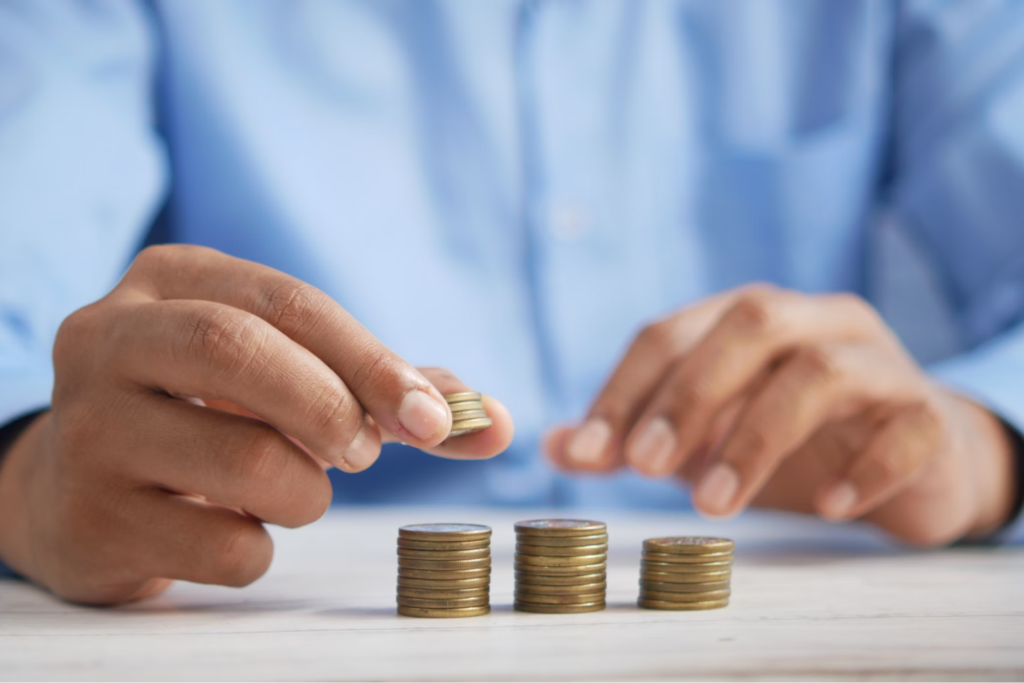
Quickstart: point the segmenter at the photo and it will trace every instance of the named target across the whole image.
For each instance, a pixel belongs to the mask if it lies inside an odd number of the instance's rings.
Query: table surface
[[[277,552],[269,574],[249,588],[235,589],[179,583],[163,596],[121,608],[99,609],[68,605],[21,581],[0,581],[0,679],[345,679],[371,680],[678,679],[1024,679],[1024,549],[958,549],[928,552],[911,551],[890,545],[868,529],[781,515],[748,515],[727,523],[705,521],[690,515],[651,513],[572,513],[608,522],[610,541],[607,611],[576,615],[537,615],[512,611],[514,520],[561,514],[485,509],[339,508],[311,527],[293,531],[273,529]],[[395,530],[402,524],[437,521],[485,523],[494,526],[491,615],[457,620],[429,620],[395,616]],[[702,612],[645,611],[635,606],[641,540],[648,536],[720,534],[737,540],[732,603],[727,609]]]

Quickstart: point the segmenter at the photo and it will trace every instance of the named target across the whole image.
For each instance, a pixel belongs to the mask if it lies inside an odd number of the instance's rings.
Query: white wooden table
[[[312,527],[296,531],[273,530],[278,553],[268,575],[246,590],[179,584],[160,598],[117,609],[88,609],[65,604],[26,584],[0,580],[0,679],[418,679],[431,680],[823,678],[1024,679],[1024,549],[965,549],[916,553],[888,545],[868,530],[784,516],[747,516],[729,523],[709,523],[688,515],[577,513],[608,522],[610,537],[608,610],[595,614],[541,615],[512,612],[513,521],[546,515],[544,511],[340,508]],[[435,521],[485,522],[493,526],[492,615],[460,620],[427,620],[394,615],[396,528],[402,524]],[[653,612],[635,607],[641,538],[660,535],[704,533],[729,536],[737,541],[732,604],[724,610],[701,612]]]

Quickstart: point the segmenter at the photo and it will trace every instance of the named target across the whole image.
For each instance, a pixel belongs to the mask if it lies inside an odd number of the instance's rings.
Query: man
[[[156,594],[174,578],[242,586],[264,573],[273,552],[262,522],[294,527],[316,521],[332,498],[324,467],[339,468],[338,498],[524,504],[684,505],[687,479],[698,510],[723,517],[756,505],[872,522],[904,542],[931,545],[1001,534],[1019,512],[1014,443],[1024,418],[1024,230],[1024,7],[1020,3],[572,2],[110,2],[12,2],[0,7],[0,213],[4,244],[0,264],[0,418],[8,444],[0,479],[0,559],[68,600],[107,604]],[[883,210],[893,213],[934,264],[967,351],[927,370],[916,363],[861,295],[867,292],[872,217]],[[446,441],[451,419],[441,395],[468,387],[485,391],[493,429]],[[363,475],[387,441],[401,441],[443,458],[494,461],[447,463],[399,451]],[[161,207],[163,236],[179,244],[144,250],[117,283]],[[537,455],[541,432],[558,422],[543,439],[551,461],[567,474],[620,473],[610,478],[556,476]]]

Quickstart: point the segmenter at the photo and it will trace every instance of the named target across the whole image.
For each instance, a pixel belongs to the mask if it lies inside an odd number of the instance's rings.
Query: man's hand
[[[164,246],[142,251],[121,283],[106,298],[71,315],[62,325],[53,351],[56,380],[51,411],[38,419],[11,448],[0,472],[0,557],[19,572],[68,599],[90,603],[114,603],[159,593],[174,579],[242,587],[262,575],[271,563],[272,545],[262,521],[292,528],[316,521],[330,505],[331,489],[323,464],[356,473],[378,458],[382,440],[399,440],[446,458],[487,458],[505,450],[512,438],[512,420],[499,402],[484,398],[493,428],[445,443],[452,417],[441,394],[467,390],[454,376],[441,370],[416,370],[389,350],[324,293],[275,270],[200,247]]]
[[[936,386],[913,361],[871,306],[851,295],[813,296],[757,285],[714,297],[643,329],[597,399],[581,427],[555,429],[545,441],[549,455],[560,468],[573,471],[610,472],[626,465],[650,477],[676,476],[695,483],[693,498],[699,510],[715,516],[734,515],[750,504],[818,514],[838,521],[863,516],[906,541],[929,546],[992,530],[1009,515],[1013,497],[1010,445],[999,421],[979,405]]]

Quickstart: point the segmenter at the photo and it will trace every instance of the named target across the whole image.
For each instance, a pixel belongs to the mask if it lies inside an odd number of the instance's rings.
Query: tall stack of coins
[[[643,608],[669,610],[703,610],[725,607],[729,604],[731,571],[735,543],[729,539],[702,537],[664,537],[644,540],[643,547],[638,605]]]
[[[490,548],[491,528],[483,525],[467,524],[420,524],[400,527],[398,541],[398,578],[397,595],[398,613],[406,616],[436,618],[470,617],[490,613],[489,592],[491,565]]]
[[[607,553],[607,535],[605,523],[581,520],[549,519],[524,521],[515,524],[517,539],[515,562],[515,609],[519,611],[563,614],[600,611],[605,607]]]
[[[482,395],[476,392],[460,392],[443,396],[452,412],[453,422],[449,438],[456,437],[477,432],[492,426],[493,422],[487,415],[482,402]]]

